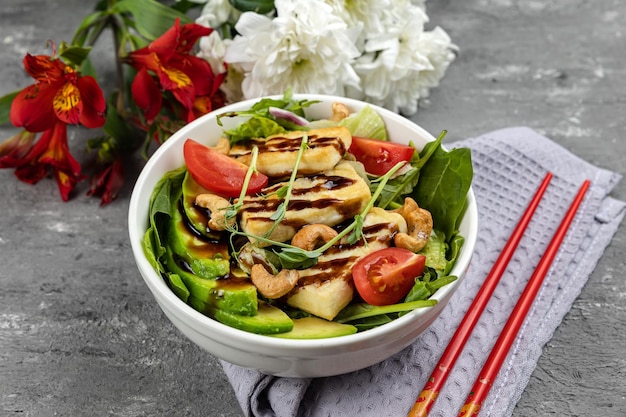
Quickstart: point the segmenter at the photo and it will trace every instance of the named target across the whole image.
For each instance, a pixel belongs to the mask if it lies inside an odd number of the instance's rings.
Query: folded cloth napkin
[[[473,187],[478,204],[479,230],[475,253],[466,277],[440,316],[412,345],[387,360],[362,370],[338,376],[313,379],[283,378],[265,375],[224,362],[222,364],[246,416],[308,417],[313,416],[403,416],[407,414],[513,229],[547,171],[552,171],[554,177],[517,250],[431,411],[432,416],[457,416],[473,383],[510,313],[582,182],[591,179],[591,186],[568,233],[521,330],[482,408],[481,416],[510,416],[534,369],[542,350],[581,290],[623,218],[626,204],[607,195],[620,179],[620,175],[593,166],[531,129],[520,127],[500,130],[475,138],[453,143],[448,147],[470,147],[475,169]]]

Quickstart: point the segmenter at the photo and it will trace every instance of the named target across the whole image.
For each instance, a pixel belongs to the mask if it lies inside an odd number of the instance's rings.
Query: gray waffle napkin
[[[246,416],[277,416],[281,417],[308,416],[405,416],[442,353],[468,307],[546,172],[551,171],[554,177],[527,231],[475,329],[431,412],[431,416],[451,416],[457,414],[500,331],[582,182],[589,178],[592,183],[531,310],[484,404],[481,416],[510,416],[534,369],[542,350],[581,290],[623,218],[626,204],[607,195],[620,179],[620,175],[596,167],[580,159],[553,142],[530,129],[521,127],[501,130],[456,143],[448,147],[471,147],[475,173],[473,188],[478,202],[479,232],[475,254],[465,279],[440,316],[412,345],[384,362],[349,374],[317,379],[282,378],[265,375],[224,362],[222,364]]]

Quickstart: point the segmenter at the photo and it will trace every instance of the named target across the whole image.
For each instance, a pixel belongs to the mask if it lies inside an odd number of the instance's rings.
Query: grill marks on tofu
[[[332,169],[307,177],[302,177],[295,180],[286,213],[281,223],[276,226],[269,237],[270,239],[283,242],[291,239],[297,230],[308,224],[322,223],[332,227],[347,220],[351,219],[365,208],[371,196],[369,187],[349,162],[341,161]],[[241,228],[246,233],[258,236],[265,236],[273,226],[274,222],[270,217],[275,213],[282,200],[277,197],[276,191],[287,183],[278,183],[263,190],[264,196],[252,196],[246,197],[239,211]],[[251,242],[257,241],[252,237]]]
[[[363,223],[363,232],[367,245],[362,238],[352,244],[348,244],[345,239],[332,247],[319,257],[318,263],[313,267],[299,271],[300,277],[296,286],[287,297],[287,304],[331,321],[341,310],[351,302],[354,294],[354,289],[352,281],[352,267],[358,259],[376,250],[391,246],[395,234],[407,230],[406,222],[400,214],[386,211],[375,207],[366,216]]]
[[[307,135],[308,146],[301,159],[298,170],[299,175],[310,175],[332,169],[342,159],[352,142],[352,137],[348,129],[342,126],[329,128],[315,129],[306,132],[300,131],[287,132],[259,139],[253,139],[233,145],[229,152],[230,156],[249,166],[251,158],[251,150],[255,146],[259,149],[256,165],[258,171],[272,178],[278,178],[290,175],[296,161],[298,152],[301,145],[303,136]]]

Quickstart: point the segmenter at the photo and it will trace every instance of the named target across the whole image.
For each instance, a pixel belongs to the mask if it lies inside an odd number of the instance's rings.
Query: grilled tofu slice
[[[390,246],[396,233],[407,231],[407,225],[405,219],[398,213],[390,212],[374,206],[366,216],[363,223],[363,232],[367,245],[362,238],[355,243],[351,244],[344,240],[341,244],[334,246],[323,254],[316,265],[310,268],[299,271],[300,277],[296,286],[287,297],[287,304],[331,321],[340,311],[352,301],[354,294],[354,287],[352,281],[352,267],[357,260],[371,252]]]
[[[254,146],[258,147],[259,152],[256,165],[258,171],[272,178],[278,178],[290,175],[295,164],[303,136],[307,134],[308,146],[299,162],[298,175],[309,175],[330,170],[342,159],[352,142],[352,137],[350,132],[345,126],[328,128],[314,129],[307,131],[296,131],[279,134],[259,139],[253,139],[233,145],[228,154],[243,163],[249,166],[251,158],[251,151]]]
[[[332,227],[344,221],[352,218],[363,210],[371,197],[370,189],[364,179],[358,175],[353,166],[348,161],[341,161],[333,169],[308,177],[297,178],[294,183],[291,197],[284,218],[274,229],[269,237],[270,239],[283,242],[291,239],[297,230],[308,224],[322,223]],[[285,183],[279,183],[263,190],[262,196],[247,196],[239,211],[241,229],[251,235],[264,236],[269,232],[275,222],[269,217],[274,214],[283,200],[276,195],[276,191],[282,187]],[[264,245],[251,237],[250,242]]]

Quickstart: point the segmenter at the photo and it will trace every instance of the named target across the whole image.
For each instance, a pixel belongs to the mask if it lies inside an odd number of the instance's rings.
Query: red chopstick
[[[547,273],[574,218],[586,192],[590,185],[590,181],[586,180],[581,186],[569,209],[562,220],[560,225],[521,295],[482,369],[471,390],[464,405],[459,412],[458,417],[477,416],[504,361],[533,303]]]
[[[408,417],[420,417],[427,416],[435,402],[437,397],[466,342],[512,257],[551,180],[553,175],[548,172],[530,202],[478,292],[447,347],[409,413]]]

